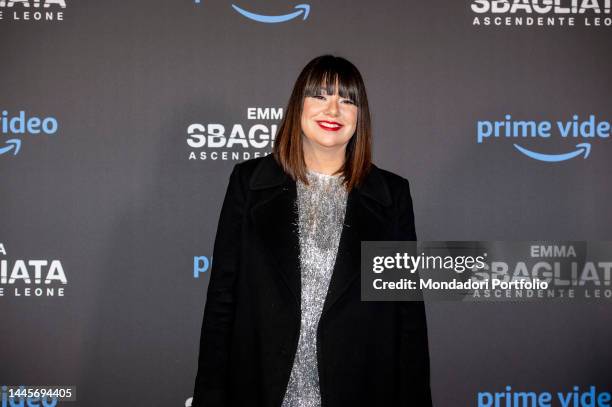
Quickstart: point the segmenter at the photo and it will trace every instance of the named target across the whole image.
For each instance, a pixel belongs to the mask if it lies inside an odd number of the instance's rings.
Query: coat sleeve
[[[240,184],[239,169],[239,164],[236,164],[231,174],[220,214],[214,245],[211,271],[201,331],[198,366],[192,403],[192,407],[208,407],[225,406],[227,401],[230,349],[232,329],[234,318],[234,284],[240,264],[240,234],[245,202],[245,192]]]
[[[432,403],[430,385],[430,366],[426,316],[424,301],[403,301],[399,303],[400,315],[400,356],[399,360],[400,406],[409,406],[430,407]],[[404,184],[402,188],[399,205],[399,240],[412,241],[417,241],[414,218],[413,207],[408,180],[404,179]]]

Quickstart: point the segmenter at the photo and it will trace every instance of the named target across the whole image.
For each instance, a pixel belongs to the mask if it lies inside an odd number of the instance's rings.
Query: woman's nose
[[[336,116],[338,114],[339,108],[338,103],[339,105],[339,99],[337,98],[333,98],[333,97],[328,100],[327,113],[332,116]]]

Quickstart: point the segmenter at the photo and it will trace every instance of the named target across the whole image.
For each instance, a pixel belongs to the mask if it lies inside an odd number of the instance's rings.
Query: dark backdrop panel
[[[582,19],[595,14],[576,15],[576,26],[474,26],[470,1],[311,1],[308,18],[273,24],[252,21],[235,12],[227,1],[66,1],[66,8],[53,5],[46,10],[62,14],[63,21],[14,20],[11,13],[26,11],[22,4],[0,6],[0,107],[9,119],[24,111],[27,117],[55,117],[59,128],[53,135],[1,133],[1,149],[9,139],[21,139],[20,152],[0,154],[0,240],[6,253],[0,253],[10,269],[18,260],[59,260],[68,284],[53,282],[55,296],[16,296],[13,290],[48,286],[42,284],[0,284],[5,293],[0,298],[0,384],[76,384],[79,406],[126,405],[183,406],[192,393],[208,273],[193,277],[194,257],[211,255],[219,211],[231,169],[237,161],[269,152],[269,147],[230,148],[192,147],[189,127],[220,125],[228,137],[236,125],[247,133],[255,124],[271,129],[279,118],[248,118],[248,108],[284,108],[297,73],[309,59],[326,52],[345,56],[356,64],[364,74],[373,114],[375,163],[410,179],[420,240],[611,240],[611,138],[594,138],[589,159],[577,158],[554,164],[534,160],[519,153],[508,139],[476,141],[477,122],[502,120],[507,113],[520,120],[571,120],[573,114],[609,122],[612,61],[609,51],[612,26],[586,27]],[[570,391],[573,385],[611,388],[612,338],[609,305],[546,304],[428,304],[434,400],[437,406],[473,406],[477,391],[502,391],[506,385],[537,391]],[[252,0],[235,4],[251,11],[272,15],[292,12],[296,2]],[[579,141],[556,137],[550,140],[526,140],[525,146],[535,151],[557,153],[571,151]],[[210,158],[224,151],[239,153],[239,160]]]

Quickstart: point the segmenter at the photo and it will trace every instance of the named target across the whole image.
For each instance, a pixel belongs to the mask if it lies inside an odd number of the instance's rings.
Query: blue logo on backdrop
[[[294,11],[286,14],[278,15],[267,15],[259,14],[249,11],[238,6],[232,3],[232,8],[240,14],[247,18],[258,22],[267,23],[279,23],[289,21],[302,16],[302,20],[306,20],[309,14],[310,8],[310,4],[299,4],[294,7]],[[200,4],[202,0],[194,0],[196,4]]]
[[[600,390],[595,386],[591,385],[586,389],[582,389],[578,386],[573,386],[570,391],[564,390],[556,392],[540,391],[529,391],[517,390],[508,385],[503,391],[493,392],[479,392],[477,395],[477,407],[521,407],[526,406],[549,407],[555,406],[566,407],[610,407],[610,403],[612,396],[610,392]]]
[[[34,397],[32,388],[27,389],[25,386],[19,386],[18,389],[9,389],[7,385],[2,385],[1,390],[1,400],[0,407],[55,407],[58,403],[58,397],[46,395],[42,396],[42,391],[37,390],[38,394]]]
[[[232,7],[239,13],[248,18],[258,22],[267,23],[276,23],[285,22],[293,19],[298,17],[303,14],[302,20],[306,20],[309,14],[310,6],[307,4],[300,4],[295,6],[296,11],[286,14],[273,16],[257,14],[247,11],[233,4],[232,3]]]
[[[16,136],[30,135],[34,137],[42,135],[53,136],[57,131],[59,126],[57,120],[52,117],[46,117],[42,118],[27,115],[25,111],[20,111],[17,116],[11,117],[7,111],[2,111],[0,118],[0,129],[2,136],[0,140],[0,155],[7,155],[11,154],[16,155],[20,152],[22,139],[13,137]],[[7,140],[3,137],[9,137]]]
[[[591,146],[589,143],[580,143],[576,145],[577,149],[571,152],[560,154],[547,154],[535,152],[529,150],[517,144],[514,144],[514,147],[519,151],[525,155],[536,160],[547,162],[556,162],[565,161],[584,154],[584,159],[588,158],[590,152]]]
[[[513,146],[520,153],[534,160],[550,163],[563,162],[578,157],[588,158],[592,148],[591,141],[610,138],[612,124],[607,121],[597,121],[594,114],[589,115],[587,120],[581,120],[578,115],[574,115],[570,121],[533,121],[515,120],[508,113],[503,121],[477,121],[477,144],[507,139],[514,141]],[[573,144],[570,150],[559,153],[548,153],[526,148],[518,143],[519,140],[549,140],[556,133],[559,138],[581,142]]]
[[[200,273],[204,273],[210,268],[210,264],[212,261],[212,256],[210,260],[205,256],[194,256],[193,267],[193,277],[195,278],[199,278]]]

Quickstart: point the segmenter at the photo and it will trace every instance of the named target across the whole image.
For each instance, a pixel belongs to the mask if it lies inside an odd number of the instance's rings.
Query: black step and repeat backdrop
[[[60,0],[0,1],[0,10],[0,385],[54,385],[76,387],[75,406],[189,406],[193,389],[200,332],[217,220],[231,168],[238,162],[268,154],[294,80],[307,61],[324,53],[340,54],[355,63],[364,75],[373,114],[375,163],[410,179],[420,240],[612,240],[612,140],[610,136],[612,76],[612,14],[609,0],[388,1],[184,0]],[[537,392],[612,391],[612,310],[607,303],[474,304],[443,302],[427,304],[434,404],[438,406],[476,406],[479,392],[504,392],[510,388]],[[610,274],[602,283],[602,296],[610,292]],[[2,406],[10,405],[3,390]]]

